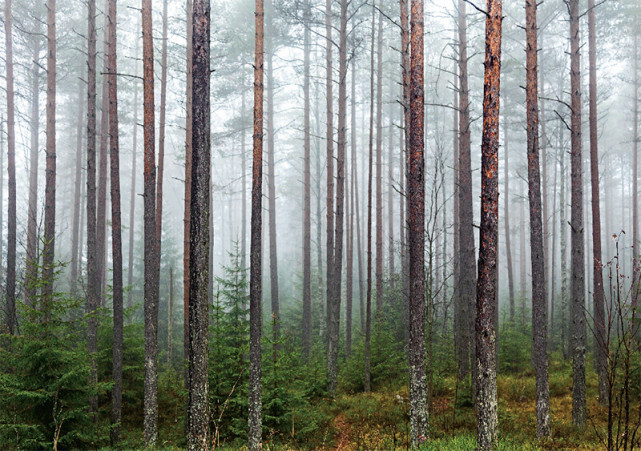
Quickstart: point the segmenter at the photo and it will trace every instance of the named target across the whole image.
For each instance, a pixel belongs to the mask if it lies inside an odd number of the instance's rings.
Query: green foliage
[[[500,331],[499,360],[499,373],[511,373],[528,371],[532,371],[531,360],[531,325],[515,324],[505,322]]]
[[[88,448],[96,438],[87,409],[89,397],[103,393],[108,388],[104,383],[92,388],[88,383],[90,363],[87,357],[84,324],[85,319],[81,313],[82,301],[57,293],[50,303],[38,298],[33,308],[19,302],[19,316],[21,320],[19,332],[16,336],[3,335],[0,339],[0,441],[5,448],[51,448],[56,441],[61,448]]]

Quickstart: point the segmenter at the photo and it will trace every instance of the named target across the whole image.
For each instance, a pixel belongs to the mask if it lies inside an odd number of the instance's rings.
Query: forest
[[[73,449],[574,450],[641,450],[641,237],[639,233],[639,115],[641,7],[640,0],[397,0],[0,0],[0,450]]]

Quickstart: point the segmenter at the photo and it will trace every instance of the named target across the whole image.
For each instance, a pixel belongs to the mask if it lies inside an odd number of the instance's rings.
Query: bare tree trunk
[[[328,386],[328,390],[331,396],[336,394],[338,367],[338,346],[340,331],[340,316],[342,273],[344,213],[345,197],[345,171],[347,99],[346,89],[347,67],[347,0],[341,0],[339,42],[339,74],[338,125],[336,194],[335,240],[334,259],[332,274],[334,280],[331,301],[328,305]]]
[[[410,69],[410,36],[409,21],[408,0],[400,0],[401,30],[401,50],[402,70],[403,122],[404,127],[403,134],[404,151],[402,151],[400,164],[402,172],[407,169],[407,155],[409,151],[410,107],[410,93],[409,89]],[[401,266],[402,264],[402,288],[403,310],[404,332],[404,344],[406,349],[409,349],[409,255],[407,246],[408,236],[407,224],[402,222],[401,233],[404,239],[404,245],[402,249]],[[401,185],[402,194],[401,199],[401,209],[406,204],[407,186],[408,181],[407,176]],[[407,218],[401,218],[403,222]]]
[[[163,0],[162,38],[161,57],[161,83],[160,106],[158,149],[157,175],[156,184],[156,203],[155,220],[156,224],[158,263],[158,278],[160,278],[160,258],[162,251],[162,229],[163,197],[163,186],[164,164],[165,146],[166,112],[167,70],[167,55],[168,1]]]
[[[477,446],[479,450],[491,450],[498,441],[498,422],[496,372],[496,335],[495,312],[498,303],[496,279],[498,275],[497,260],[499,195],[498,190],[498,172],[500,85],[502,25],[502,0],[487,0],[485,42],[485,65],[483,115],[481,180],[481,216],[476,311],[476,355],[477,379],[476,407],[477,415]]]
[[[374,52],[375,30],[376,4],[374,0],[372,10],[371,34],[370,61],[370,100],[369,133],[368,178],[367,205],[367,266],[366,273],[367,281],[366,304],[365,327],[365,349],[364,364],[365,368],[364,375],[364,391],[368,393],[371,389],[371,382],[370,359],[371,351],[370,347],[371,337],[371,311],[372,277],[372,184],[373,166],[374,102],[374,66],[375,56]]]
[[[596,40],[594,4],[594,0],[588,0],[589,67],[589,106],[590,142],[592,225],[593,265],[593,307],[595,350],[595,357],[599,383],[599,401],[601,405],[608,405],[608,368],[606,348],[606,340],[604,298],[602,266],[600,207],[600,199],[598,153],[597,104],[596,55]]]
[[[639,84],[638,69],[638,33],[634,33],[633,44],[633,141],[632,186],[632,227],[633,231],[632,244],[632,254],[633,280],[638,280],[641,263],[639,256],[639,245],[638,200],[638,152],[639,134],[638,130],[639,108],[639,95],[638,88]],[[638,286],[632,298],[633,307],[636,307],[638,296]]]
[[[39,97],[40,93],[40,39],[34,35],[33,64],[31,84],[32,88],[31,111],[31,143],[29,169],[29,189],[26,258],[25,291],[25,299],[28,305],[33,305],[36,299],[38,271],[39,264],[38,253],[37,221],[38,199],[38,169],[39,163],[40,105]]]
[[[142,0],[143,62],[144,152],[144,268],[145,275],[144,288],[145,356],[144,409],[144,439],[146,447],[155,447],[158,439],[157,360],[158,348],[157,335],[158,321],[158,304],[157,239],[155,208],[156,204],[156,194],[155,190],[156,176],[155,153],[154,69],[152,22],[152,7],[151,0]]]
[[[583,227],[583,196],[582,173],[581,126],[581,90],[580,69],[579,0],[568,0],[567,3],[570,21],[571,93],[571,181],[572,185],[571,196],[571,265],[572,276],[571,289],[571,305],[573,373],[573,394],[572,413],[573,423],[579,427],[584,427],[586,422],[586,397],[585,374],[586,335],[585,312],[585,290],[584,275],[585,269]]]
[[[332,32],[332,0],[326,0],[325,19],[326,43],[326,145],[326,171],[327,175],[326,206],[326,265],[327,269],[326,276],[326,291],[327,363],[329,377],[330,371],[329,351],[330,347],[330,338],[331,304],[334,297],[333,293],[335,280],[333,275],[335,246],[334,239],[334,143],[333,116],[333,89]],[[328,378],[328,389],[332,378]]]
[[[48,312],[49,306],[53,299],[55,239],[56,177],[56,52],[56,19],[55,15],[56,7],[55,0],[47,0],[47,96],[46,115],[47,119],[46,134],[46,159],[45,182],[45,210],[44,233],[43,266],[43,305],[45,312]]]
[[[505,240],[506,258],[508,277],[509,299],[509,317],[510,323],[514,324],[515,318],[515,300],[514,283],[513,266],[511,244],[511,232],[509,216],[510,207],[509,176],[509,129],[507,116],[504,112],[504,178],[504,213],[505,235]]]
[[[412,448],[417,448],[428,438],[427,385],[424,366],[425,300],[425,279],[424,258],[425,236],[424,117],[424,70],[423,66],[424,48],[423,34],[424,8],[422,0],[414,0],[411,7],[411,46],[410,69],[409,142],[407,161],[408,172],[407,213],[410,282],[409,305],[410,333],[409,361],[410,389],[410,431]]]
[[[361,332],[365,329],[364,318],[365,318],[364,305],[364,298],[365,294],[363,268],[363,255],[362,250],[359,191],[358,173],[356,151],[356,65],[352,64],[351,105],[352,142],[351,147],[352,194],[353,202],[352,207],[355,212],[355,224],[350,225],[353,234],[354,227],[356,230],[356,236],[358,263],[358,278],[359,308]]]
[[[562,134],[565,124],[561,123],[559,128],[560,140],[560,178],[561,182],[560,193],[560,248],[561,256],[560,260],[561,264],[561,309],[560,313],[561,331],[561,348],[564,358],[568,358],[569,346],[569,341],[566,314],[568,301],[567,272],[567,228],[566,205],[566,187],[565,152]]]
[[[246,192],[247,183],[246,150],[246,132],[245,128],[246,108],[245,90],[243,89],[241,97],[242,97],[241,104],[241,121],[242,125],[241,138],[241,162],[242,168],[241,183],[242,187],[241,192],[242,201],[241,224],[241,268],[246,269],[247,241],[247,233],[246,229],[247,221],[246,215],[247,211],[247,197]],[[246,310],[246,305],[243,301],[243,310]]]
[[[267,0],[268,17],[267,22],[267,27],[266,77],[267,81],[266,98],[266,112],[265,129],[267,137],[267,163],[268,175],[267,179],[268,199],[269,220],[268,224],[269,230],[270,287],[273,336],[273,356],[275,362],[280,348],[280,312],[278,266],[277,243],[276,216],[275,161],[275,150],[274,102],[274,86],[273,57],[274,49],[272,36],[273,30],[271,15],[273,14],[270,0]]]
[[[261,345],[262,313],[262,179],[263,153],[263,88],[264,34],[264,7],[263,0],[255,0],[255,47],[254,80],[253,147],[252,198],[251,225],[250,262],[250,347],[249,413],[248,450],[255,451],[261,449],[262,439],[262,404],[261,400],[262,384]]]
[[[186,0],[186,20],[187,24],[186,35],[186,118],[185,157],[185,178],[183,246],[183,302],[184,306],[183,333],[183,353],[185,362],[189,362],[189,310],[190,288],[190,240],[191,216],[192,151],[193,115],[193,66],[193,0]],[[185,366],[184,383],[185,389],[189,391],[189,380],[188,367]]]
[[[136,195],[137,165],[138,135],[138,114],[139,110],[138,93],[138,85],[134,90],[134,110],[132,160],[131,187],[130,196],[128,251],[128,273],[127,286],[132,287],[133,281],[134,259],[134,243]],[[139,67],[138,63],[139,51],[139,40],[137,36],[135,40],[135,76],[139,77]],[[128,294],[127,307],[130,308],[133,304],[133,291],[130,287]]]
[[[192,139],[193,151],[192,156],[190,241],[190,284],[189,317],[189,383],[188,438],[189,450],[208,450],[210,413],[209,408],[208,340],[209,326],[208,290],[210,281],[209,266],[210,214],[210,174],[211,170],[210,135],[210,2],[206,0],[195,0],[193,6],[193,48],[192,83],[193,92],[192,115],[193,120]]]
[[[537,438],[550,436],[550,419],[547,344],[547,290],[545,276],[545,256],[541,198],[541,182],[539,154],[538,75],[537,10],[536,0],[525,0],[526,18],[526,98],[527,120],[527,149],[530,219],[530,235],[532,278],[532,332],[533,336],[532,357],[535,370],[536,388]]]
[[[308,360],[312,344],[312,317],[311,294],[311,176],[310,157],[311,153],[310,114],[310,58],[311,34],[309,26],[311,11],[311,3],[307,0],[304,7],[304,20],[305,24],[304,39],[304,166],[303,225],[303,307],[302,330],[302,351],[304,360]]]
[[[78,254],[79,243],[80,213],[82,206],[80,199],[81,192],[82,166],[82,142],[84,107],[82,86],[78,90],[79,95],[78,104],[78,114],[76,134],[76,161],[74,183],[74,208],[72,228],[71,263],[70,280],[70,291],[73,295],[77,294],[78,265],[79,261],[77,258]]]
[[[15,166],[15,120],[13,56],[12,13],[12,0],[6,0],[4,23],[5,27],[6,75],[7,128],[8,158],[8,228],[7,273],[6,288],[7,292],[6,307],[6,323],[9,334],[14,334],[16,326],[16,296],[15,292],[16,278],[16,189]]]
[[[470,372],[470,358],[475,355],[473,335],[475,314],[473,309],[475,296],[475,249],[473,223],[473,209],[471,163],[470,120],[469,105],[467,39],[466,8],[465,0],[459,0],[458,9],[459,49],[459,146],[459,245],[459,276],[460,328],[457,333],[461,336],[459,351],[459,380],[465,379]],[[471,368],[473,382],[475,378],[475,365]]]
[[[173,368],[173,339],[174,305],[174,278],[173,265],[171,265],[169,273],[169,291],[168,314],[168,324],[167,341],[168,345],[167,354],[167,364],[169,368]]]
[[[96,251],[96,53],[96,4],[95,0],[88,0],[88,86],[87,97],[88,101],[87,116],[87,278],[88,276],[86,309],[88,316],[87,340],[88,352],[92,365],[89,378],[90,385],[94,387],[97,383],[97,365],[96,361],[97,347],[97,331],[98,325],[96,311],[99,306],[100,290]],[[93,421],[97,421],[97,396],[92,396],[89,401],[89,410],[93,417]]]
[[[390,283],[390,287],[394,289],[395,275],[394,223],[394,199],[393,195],[394,191],[394,172],[393,157],[394,153],[393,140],[394,135],[393,110],[394,103],[390,103],[389,111],[388,152],[388,184],[387,191],[388,197],[387,201],[388,209],[387,215],[388,219],[388,237],[389,241],[388,248],[388,258]]]
[[[117,44],[116,40],[117,10],[117,0],[109,0],[108,19],[108,26],[109,42],[107,56],[108,63],[109,121],[110,155],[111,217],[113,272],[113,364],[112,375],[114,384],[112,389],[111,442],[112,447],[118,446],[120,439],[122,400],[123,346],[123,302],[121,208],[119,153],[119,137],[118,130],[119,122],[118,113],[117,68]]]
[[[316,248],[318,267],[317,281],[319,290],[322,290],[323,284],[323,279],[322,238],[322,217],[321,213],[322,207],[322,199],[321,186],[322,178],[320,137],[321,135],[320,127],[319,98],[319,88],[316,84],[315,91],[315,135],[317,138],[315,141],[315,169],[316,175],[315,179],[316,195]],[[325,332],[326,321],[324,300],[322,295],[318,297],[320,318],[319,319],[319,337],[323,339]]]
[[[521,316],[521,324],[526,325],[526,317],[527,289],[526,282],[527,284],[526,271],[526,233],[525,204],[522,199],[519,204],[519,216],[520,214],[519,223],[519,255],[520,285]]]
[[[382,58],[383,36],[383,19],[382,14],[379,14],[378,21],[377,56],[376,109],[377,107],[376,120],[376,227],[376,266],[375,270],[376,286],[376,314],[378,318],[382,314],[383,300],[383,206],[382,179],[382,89],[383,69]]]
[[[100,129],[100,156],[98,170],[97,215],[96,236],[96,244],[97,262],[100,291],[99,293],[100,297],[99,305],[104,307],[105,295],[107,256],[107,248],[106,219],[107,209],[106,205],[107,189],[109,121],[108,70],[107,57],[103,61],[102,96],[101,118]],[[108,20],[105,16],[103,27],[104,28],[103,43],[103,51],[106,56],[108,43]],[[108,0],[104,0],[104,11],[108,10]]]

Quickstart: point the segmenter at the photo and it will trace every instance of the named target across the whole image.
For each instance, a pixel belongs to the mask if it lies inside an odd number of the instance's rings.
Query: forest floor
[[[572,378],[568,363],[550,361],[549,375],[551,406],[551,438],[538,442],[536,438],[535,381],[533,371],[498,376],[500,450],[590,450],[605,449],[604,443],[607,427],[607,408],[598,405],[596,375],[592,368],[588,368],[587,426],[581,430],[572,426]],[[341,394],[331,403],[322,406],[333,418],[330,425],[334,432],[330,436],[325,449],[347,450],[374,449],[407,449],[409,442],[407,414],[408,406],[408,387],[382,387],[373,393]],[[454,376],[435,376],[435,394],[430,411],[431,439],[420,449],[431,450],[475,450],[475,414],[469,390],[460,389]]]

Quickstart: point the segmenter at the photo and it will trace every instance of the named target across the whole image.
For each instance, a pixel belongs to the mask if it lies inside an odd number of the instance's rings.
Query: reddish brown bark
[[[250,352],[249,413],[248,450],[257,451],[261,448],[262,426],[262,404],[261,400],[262,384],[261,345],[262,311],[262,184],[263,148],[263,88],[264,34],[264,7],[263,0],[255,0],[255,47],[254,80],[253,146],[252,199],[250,253]]]
[[[592,220],[593,270],[593,312],[594,323],[593,327],[595,342],[595,357],[599,383],[599,401],[601,405],[607,405],[609,392],[608,387],[608,368],[606,348],[606,335],[602,265],[600,202],[599,173],[598,156],[597,101],[596,57],[595,5],[593,0],[588,0],[588,28],[589,50],[589,110],[590,144],[591,194]]]
[[[410,74],[410,60],[409,15],[408,0],[400,0],[401,46],[402,77],[403,115],[404,133],[403,137],[404,149],[401,153],[402,157],[400,163],[402,173],[406,172],[407,157],[407,153],[409,148],[410,110],[409,76]],[[406,347],[409,346],[409,265],[407,245],[408,231],[404,221],[399,231],[403,237],[404,245],[401,253],[402,275],[403,317],[404,323],[404,339]],[[401,184],[402,188],[401,208],[404,208],[405,202],[405,196],[407,192],[407,182],[406,180]],[[405,213],[400,220],[405,221]]]
[[[526,98],[527,120],[527,149],[530,219],[530,235],[532,278],[532,329],[533,337],[532,356],[536,380],[536,398],[537,438],[550,436],[550,424],[547,343],[547,293],[545,275],[545,258],[543,234],[539,150],[538,83],[537,5],[535,0],[525,0],[526,18]]]
[[[490,450],[497,444],[498,425],[496,371],[496,331],[497,287],[498,209],[499,205],[498,176],[500,84],[502,23],[502,0],[487,0],[485,39],[485,64],[482,138],[480,238],[476,306],[476,354],[475,365],[477,369],[476,392],[477,432],[477,446],[479,450]]]
[[[412,448],[416,448],[428,438],[427,384],[424,365],[425,301],[425,281],[424,258],[425,234],[424,119],[424,70],[423,65],[424,51],[423,31],[424,9],[422,0],[412,1],[411,14],[410,99],[409,145],[407,160],[407,214],[410,283],[409,302],[410,336],[409,355],[410,397],[410,431]]]

